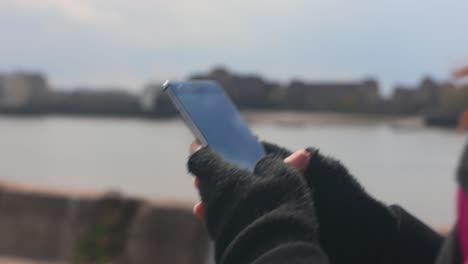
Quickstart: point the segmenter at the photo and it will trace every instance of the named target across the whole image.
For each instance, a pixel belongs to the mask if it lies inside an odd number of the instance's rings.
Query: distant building
[[[378,104],[380,99],[378,84],[375,80],[367,80],[360,82],[334,82],[312,83],[306,83],[299,81],[294,81],[289,84],[287,88],[287,105],[289,108],[298,109],[336,111],[359,111],[370,110]]]
[[[377,109],[381,100],[377,81],[371,79],[358,82],[322,82],[307,83],[300,81],[292,81],[289,85],[283,86],[277,83],[267,81],[256,75],[241,75],[232,73],[221,67],[219,67],[206,74],[200,74],[190,77],[193,79],[209,79],[214,80],[221,84],[227,93],[240,108],[273,108],[315,110],[336,111],[373,111]]]
[[[123,88],[116,88],[112,87],[106,88],[87,88],[77,88],[70,92],[63,93],[56,93],[54,103],[49,103],[49,107],[54,111],[58,112],[71,113],[100,114],[109,115],[113,114],[120,115],[135,115],[140,111],[137,97],[135,95],[125,92]]]
[[[391,100],[392,106],[395,112],[406,114],[410,113],[417,114],[425,112],[437,110],[443,103],[445,97],[455,89],[452,85],[438,83],[429,78],[424,78],[418,86],[404,86],[400,85],[395,87]]]
[[[239,75],[231,73],[221,67],[219,67],[206,74],[200,74],[192,76],[191,79],[207,79],[217,81],[236,104],[238,106],[242,108],[263,108],[269,105],[270,96],[275,88],[279,86],[278,84],[268,82],[255,75]]]
[[[1,94],[0,99],[0,107],[5,108],[11,108],[13,109],[33,106],[39,103],[47,92],[48,90],[48,85],[46,79],[42,75],[34,73],[29,73],[20,72],[16,73],[3,75],[0,79]]]

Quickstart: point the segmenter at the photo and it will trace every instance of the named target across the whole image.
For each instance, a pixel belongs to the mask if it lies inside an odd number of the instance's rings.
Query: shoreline
[[[271,124],[275,125],[297,127],[309,125],[380,125],[385,124],[398,127],[422,128],[427,126],[424,123],[424,117],[420,115],[410,115],[406,116],[382,114],[356,113],[328,112],[296,111],[288,110],[240,110],[241,114],[248,123],[255,124]],[[158,116],[149,114],[135,115],[102,114],[57,113],[0,113],[0,118],[11,119],[9,118],[30,119],[55,117],[72,118],[109,119],[120,119],[124,120],[131,119],[138,119],[152,121],[163,121],[180,119],[179,115],[167,116]]]
[[[309,125],[390,125],[396,127],[400,127],[421,128],[425,127],[423,116],[399,116],[393,115],[373,114],[351,113],[323,112],[309,112],[287,111],[241,111],[242,114],[247,122],[255,124],[273,124],[285,126],[297,126],[297,127]]]

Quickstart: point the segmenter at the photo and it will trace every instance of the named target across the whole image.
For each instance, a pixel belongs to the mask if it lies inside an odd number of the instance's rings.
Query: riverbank
[[[351,113],[327,112],[295,111],[240,111],[246,121],[252,124],[290,126],[323,125],[388,125],[398,127],[421,128],[425,126],[423,116],[405,116],[393,115],[373,114]],[[24,112],[22,113],[0,113],[0,117],[9,118],[42,118],[53,117],[111,119],[133,119],[154,120],[156,121],[178,119],[180,115],[162,116],[151,114],[136,114],[130,115],[108,114],[102,114],[90,113],[86,114],[70,113],[34,113]]]
[[[242,114],[248,123],[261,124],[272,124],[288,126],[324,125],[378,125],[403,126],[416,128],[420,128],[424,127],[424,120],[422,116],[399,116],[391,115],[369,114],[346,113],[324,112],[308,112],[286,111],[242,111]]]

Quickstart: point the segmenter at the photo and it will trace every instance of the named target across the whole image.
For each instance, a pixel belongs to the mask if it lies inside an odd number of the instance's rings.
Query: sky
[[[238,73],[257,73],[268,79],[285,82],[295,77],[311,81],[353,80],[371,77],[378,79],[387,93],[397,84],[415,85],[424,76],[431,76],[438,80],[448,80],[452,70],[468,62],[468,0],[383,0],[379,1],[371,0],[238,0],[234,1],[182,0],[1,0],[0,5],[0,71],[30,70],[43,72],[54,87],[93,86],[121,86],[135,91],[140,90],[145,83],[170,79],[182,79],[193,73],[206,72],[218,64]]]

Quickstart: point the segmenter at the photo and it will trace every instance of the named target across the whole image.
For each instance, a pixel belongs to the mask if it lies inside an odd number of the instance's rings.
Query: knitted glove
[[[188,168],[190,172],[199,178],[199,193],[204,206],[204,219],[209,236],[215,241],[215,259],[217,263],[285,263],[286,259],[290,264],[301,263],[327,263],[326,257],[318,246],[318,237],[317,232],[318,224],[313,203],[312,196],[305,180],[300,173],[286,164],[275,155],[268,155],[259,161],[253,173],[237,167],[224,160],[207,146],[191,155],[188,164]]]
[[[315,205],[320,224],[320,244],[329,257],[331,263],[379,263],[382,259],[387,257],[386,251],[391,249],[394,237],[397,232],[397,220],[389,208],[369,195],[341,163],[331,158],[321,155],[317,149],[310,148],[306,149],[311,153],[309,164],[304,173],[306,181],[312,192]],[[281,159],[285,158],[292,153],[288,150],[269,143],[264,142],[264,147],[267,153]]]

